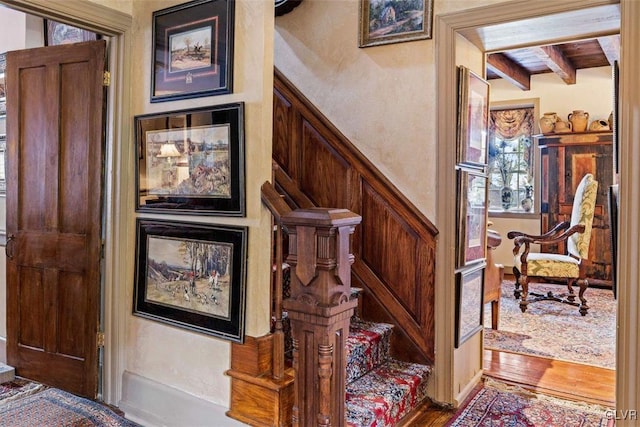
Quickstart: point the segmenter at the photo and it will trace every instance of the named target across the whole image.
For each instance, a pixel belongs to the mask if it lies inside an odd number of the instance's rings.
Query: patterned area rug
[[[586,291],[585,296],[590,309],[585,317],[579,315],[578,308],[570,305],[551,301],[543,301],[530,304],[525,313],[521,312],[518,302],[513,295],[514,283],[505,280],[502,285],[502,292],[500,312],[500,321],[497,331],[490,328],[490,304],[485,305],[484,322],[484,340],[486,348],[527,354],[615,369],[615,349],[616,303],[611,290],[590,288]],[[566,285],[540,284],[532,284],[529,289],[541,293],[551,292],[558,293],[566,292]]]
[[[475,392],[446,425],[446,427],[479,427],[488,426],[533,427],[566,426],[595,427],[614,426],[613,413],[609,408],[566,401],[526,391],[520,388],[495,381],[486,379],[484,385],[478,388]]]
[[[8,402],[33,394],[45,389],[44,385],[21,378],[15,378],[14,380],[0,384],[0,406]]]
[[[14,399],[8,402],[0,404],[0,419],[3,425],[14,427],[52,426],[63,426],[86,427],[94,426],[107,427],[136,427],[136,424],[121,417],[105,406],[87,399],[81,398],[58,389],[48,388],[19,399]]]

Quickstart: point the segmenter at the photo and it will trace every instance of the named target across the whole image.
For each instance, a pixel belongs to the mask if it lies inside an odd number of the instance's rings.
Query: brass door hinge
[[[104,332],[98,332],[97,335],[97,347],[104,347],[105,343],[105,336]]]
[[[111,78],[110,72],[108,71],[104,71],[103,76],[103,86],[108,87],[110,86]]]

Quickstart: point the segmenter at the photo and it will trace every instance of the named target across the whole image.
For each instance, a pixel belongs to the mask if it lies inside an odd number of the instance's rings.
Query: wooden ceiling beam
[[[614,65],[614,61],[619,61],[620,55],[620,34],[607,37],[598,37],[597,40],[610,65]]]
[[[530,90],[530,83],[531,77],[528,71],[513,61],[503,54],[499,53],[487,54],[486,64],[487,68],[504,79],[510,82],[522,90]]]
[[[567,84],[576,84],[576,68],[557,46],[550,46],[533,47],[532,50],[538,57],[542,61]]]

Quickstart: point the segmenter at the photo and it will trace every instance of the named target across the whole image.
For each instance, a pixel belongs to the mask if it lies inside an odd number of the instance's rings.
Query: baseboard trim
[[[456,408],[460,407],[464,402],[469,395],[480,382],[484,373],[483,369],[480,369],[461,391],[454,399],[454,404]]]
[[[123,383],[122,398],[118,406],[125,414],[125,418],[147,427],[182,427],[186,426],[213,427],[237,427],[246,425],[226,416],[227,408],[221,406],[168,386],[133,373],[125,371],[123,375]]]
[[[7,344],[6,337],[0,337],[0,362],[6,364],[7,364]]]

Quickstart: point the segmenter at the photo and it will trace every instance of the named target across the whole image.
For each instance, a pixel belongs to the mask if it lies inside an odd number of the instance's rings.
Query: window
[[[534,147],[532,135],[534,130],[534,107],[490,110],[490,119],[488,149],[489,161],[489,210],[493,212],[513,212],[528,213],[534,211]]]

